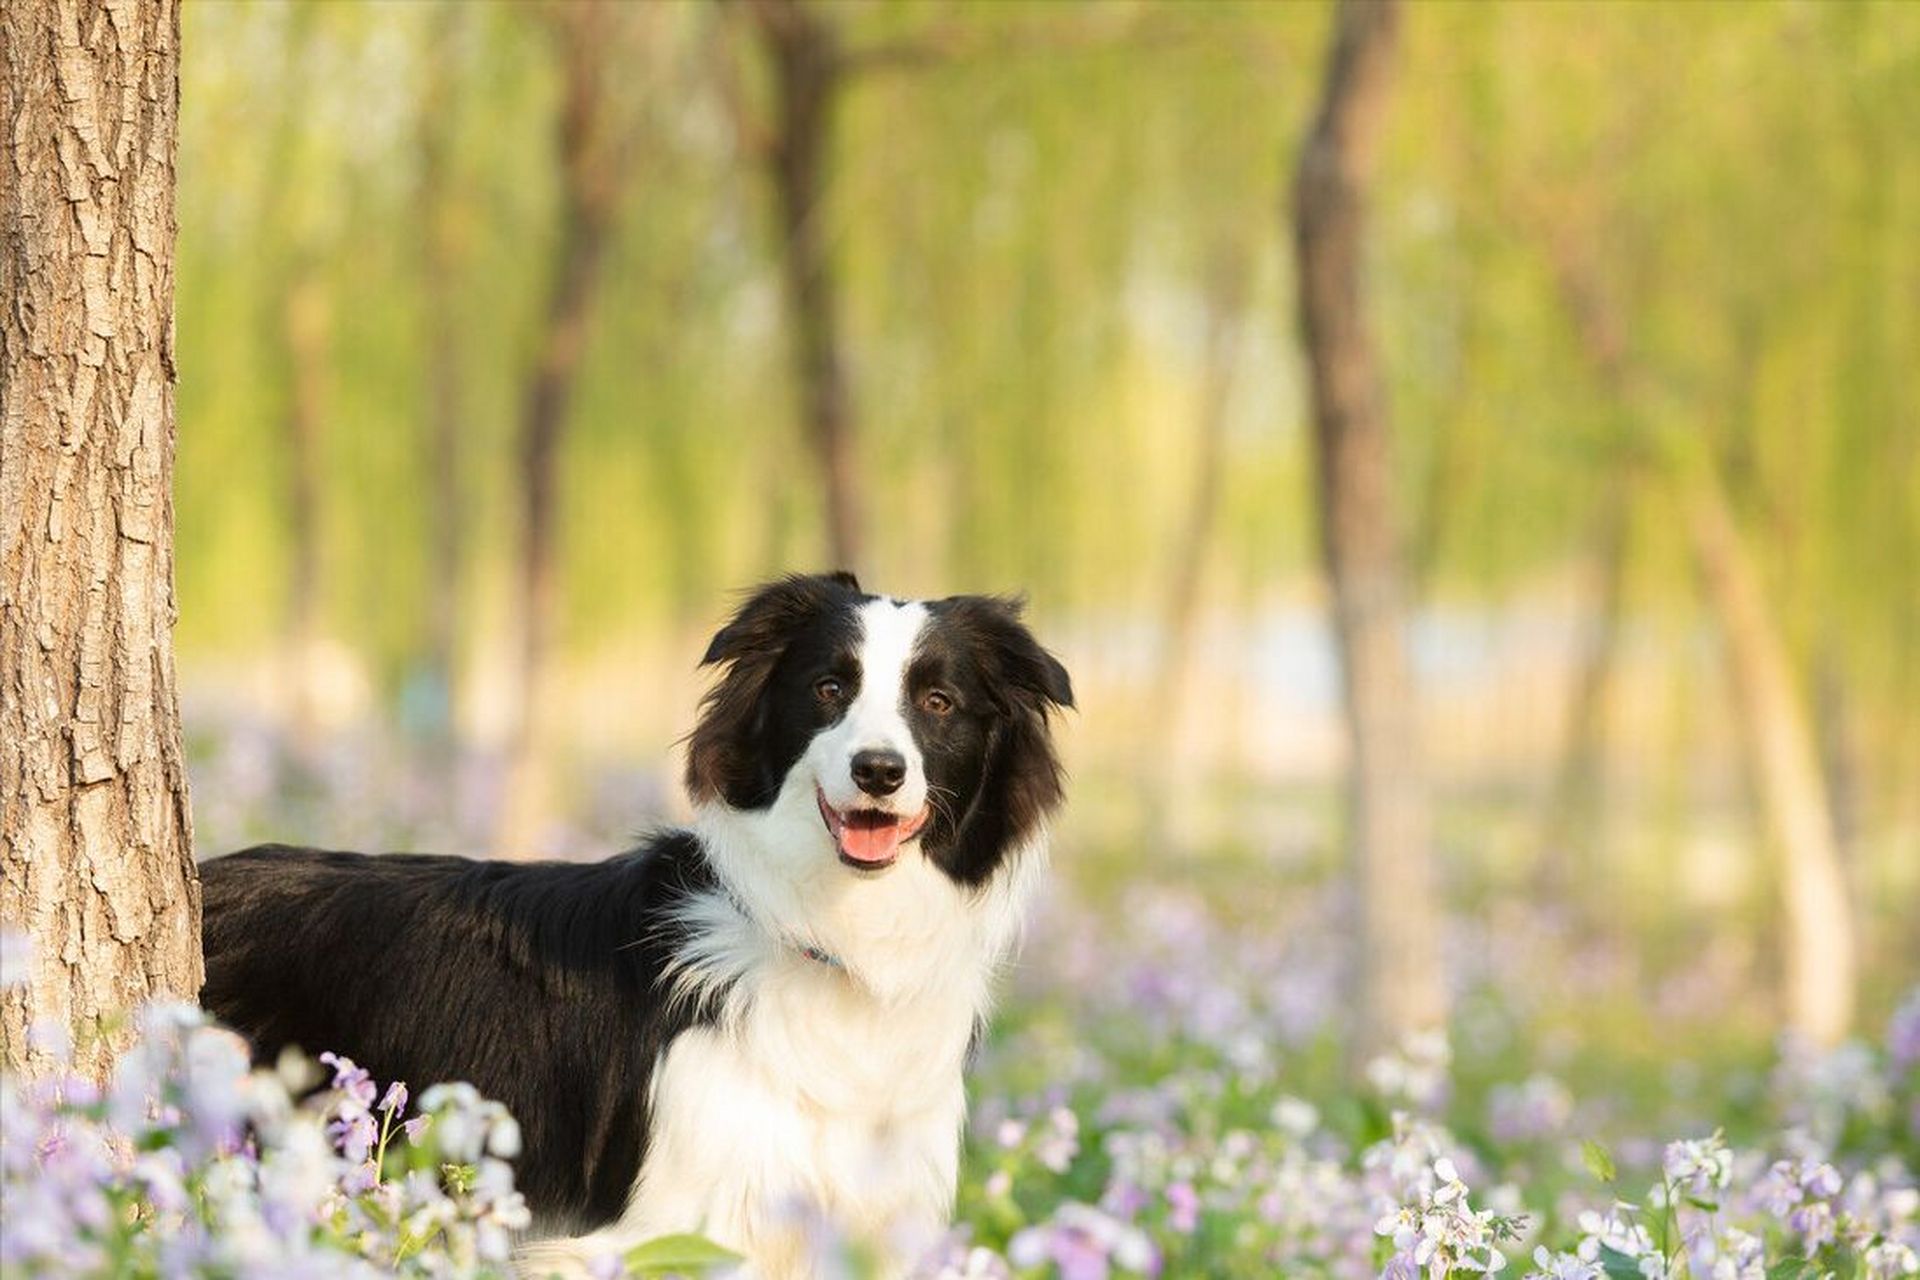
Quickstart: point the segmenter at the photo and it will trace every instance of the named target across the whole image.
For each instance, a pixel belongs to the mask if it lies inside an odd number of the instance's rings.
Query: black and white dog
[[[949,1219],[965,1109],[962,1067],[1045,861],[1045,823],[1063,791],[1048,715],[1073,703],[1068,674],[1019,621],[1017,603],[982,596],[910,602],[864,593],[850,574],[792,577],[760,588],[714,638],[703,662],[723,665],[688,743],[694,823],[596,865],[533,864],[260,847],[204,864],[206,1007],[248,1036],[263,1059],[289,1045],[346,1052],[381,1079],[468,1080],[512,1110],[525,1136],[517,1174],[545,1241],[528,1248],[533,1271],[572,1266],[662,1234],[695,1230],[746,1253],[757,1276],[805,1275],[808,1217],[822,1218],[879,1253],[890,1272]]]

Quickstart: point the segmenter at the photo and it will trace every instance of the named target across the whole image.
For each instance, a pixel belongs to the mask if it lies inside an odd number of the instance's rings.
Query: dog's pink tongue
[[[864,863],[885,863],[894,857],[901,842],[902,824],[897,821],[888,821],[882,824],[854,825],[850,821],[840,832],[840,847],[849,857]]]

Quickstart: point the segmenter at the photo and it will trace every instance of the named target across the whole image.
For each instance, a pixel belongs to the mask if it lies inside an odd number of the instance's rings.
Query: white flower
[[[1727,1188],[1731,1180],[1733,1168],[1733,1157],[1719,1134],[1707,1138],[1669,1143],[1664,1153],[1663,1170],[1666,1178],[1686,1192],[1699,1196]]]
[[[1600,1266],[1568,1253],[1551,1254],[1543,1245],[1534,1251],[1535,1270],[1529,1272],[1526,1280],[1603,1280],[1604,1271]]]
[[[1305,1138],[1319,1126],[1320,1117],[1318,1109],[1308,1102],[1293,1096],[1283,1096],[1273,1106],[1270,1112],[1270,1118],[1275,1127],[1295,1138]]]
[[[1868,1248],[1861,1257],[1866,1275],[1874,1280],[1893,1280],[1893,1278],[1920,1275],[1920,1255],[1909,1245],[1896,1241],[1884,1241]]]

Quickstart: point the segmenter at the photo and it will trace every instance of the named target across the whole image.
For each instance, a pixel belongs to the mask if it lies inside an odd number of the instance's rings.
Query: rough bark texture
[[[1785,931],[1783,965],[1786,1021],[1791,1028],[1820,1044],[1838,1043],[1852,1024],[1857,993],[1856,935],[1852,908],[1815,736],[1784,636],[1768,607],[1762,581],[1727,494],[1718,461],[1705,450],[1678,450],[1673,479],[1687,520],[1706,596],[1722,635],[1749,768],[1771,840],[1778,850]],[[1657,398],[1641,366],[1631,358],[1626,327],[1592,255],[1563,239],[1550,245],[1559,284],[1587,358],[1600,380],[1629,411],[1648,414]]]
[[[554,37],[561,57],[563,86],[557,138],[563,209],[542,339],[529,379],[518,436],[521,509],[519,669],[505,800],[495,842],[504,853],[523,854],[547,812],[550,654],[558,610],[556,496],[559,452],[587,336],[591,310],[617,203],[620,163],[612,148],[602,83],[608,33],[605,6],[597,0],[583,0],[553,10]]]
[[[1366,195],[1389,85],[1399,12],[1391,0],[1343,0],[1339,7],[1319,113],[1302,150],[1293,191],[1300,318],[1311,382],[1322,548],[1333,599],[1350,743],[1350,843],[1359,917],[1357,968],[1362,1025],[1356,1044],[1363,1050],[1441,1023],[1446,1011],[1435,908],[1429,808],[1416,741],[1418,728],[1407,638],[1406,574],[1393,486],[1392,444],[1378,355],[1363,310],[1361,291]]]
[[[104,1073],[117,1036],[98,1034],[119,1014],[152,995],[195,996],[201,982],[199,910],[172,658],[173,278],[179,17],[174,0],[10,0],[0,8],[0,111],[8,147],[0,204],[0,926],[26,929],[36,944],[27,984],[0,993],[0,1056],[9,1068],[46,1069],[49,1058],[27,1041],[26,1028],[42,1020],[69,1028],[83,1069]]]
[[[846,82],[847,66],[834,29],[795,0],[753,0],[752,11],[770,63],[775,97],[774,117],[764,152],[774,192],[794,364],[804,430],[822,475],[829,554],[833,566],[857,571],[863,567],[863,515],[854,444],[854,413],[838,324],[837,297],[823,217],[826,168],[835,109]]]

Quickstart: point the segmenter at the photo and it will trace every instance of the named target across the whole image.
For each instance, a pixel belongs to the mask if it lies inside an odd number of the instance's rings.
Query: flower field
[[[1340,1008],[1326,940],[1307,929],[1245,929],[1212,916],[1195,893],[1151,888],[1104,912],[1056,903],[1041,921],[975,1076],[974,1115],[955,1235],[921,1270],[937,1277],[1280,1276],[1461,1276],[1501,1270],[1571,1280],[1629,1277],[1892,1277],[1920,1274],[1920,990],[1907,997],[1880,1038],[1820,1055],[1785,1045],[1772,1063],[1728,1068],[1670,1111],[1583,1092],[1529,1065],[1488,1019],[1478,1035],[1504,1046],[1490,1059],[1464,1035],[1422,1037],[1351,1072],[1332,1049]],[[240,1042],[187,1007],[153,1007],[140,1012],[140,1040],[104,1091],[76,1079],[0,1083],[0,1185],[6,1207],[0,1270],[11,1276],[167,1276],[504,1275],[527,1212],[511,1181],[520,1135],[510,1116],[457,1082],[431,1085],[410,1101],[406,1083],[375,1081],[344,1058],[250,1072]],[[688,1237],[603,1261],[604,1275],[725,1274],[724,1255]],[[861,1260],[819,1231],[819,1274],[860,1276]],[[331,1084],[303,1104],[292,1100],[314,1083]]]
[[[1029,1008],[1045,1011],[997,1040],[987,1056],[961,1213],[977,1251],[948,1259],[946,1275],[1443,1277],[1503,1270],[1568,1280],[1614,1277],[1887,1277],[1920,1274],[1920,989],[1909,994],[1877,1043],[1853,1042],[1826,1054],[1784,1044],[1771,1063],[1726,1064],[1718,1078],[1687,1088],[1685,1103],[1598,1091],[1588,1096],[1533,1066],[1492,1014],[1478,1030],[1498,1051],[1428,1035],[1349,1073],[1331,1050],[1338,978],[1312,959],[1335,953],[1322,933],[1225,929],[1190,895],[1160,891],[1122,914],[1137,925],[1118,954],[1097,952],[1102,922],[1086,918],[1055,933],[1056,964],[1028,966],[1056,990],[1024,993]]]

